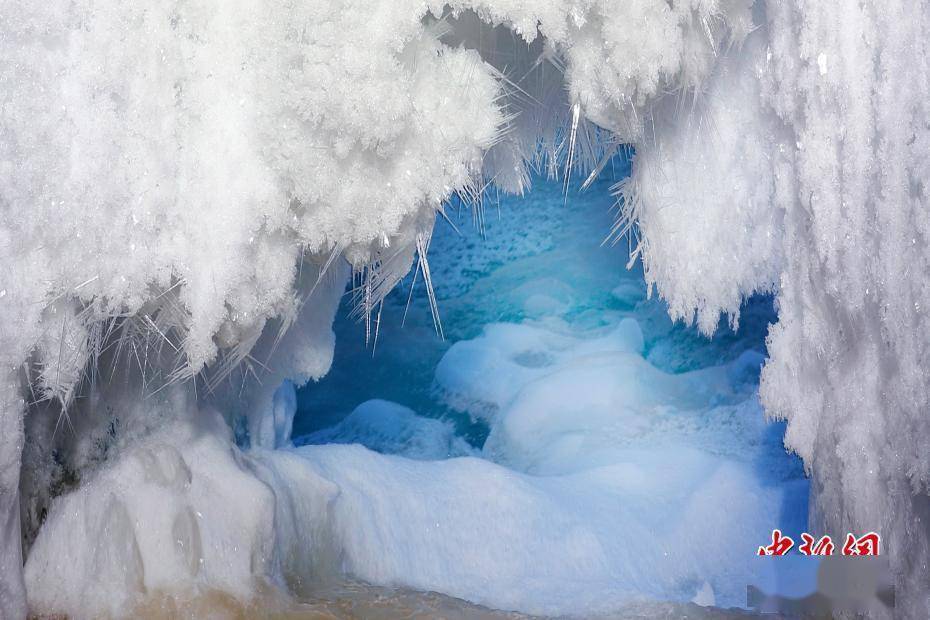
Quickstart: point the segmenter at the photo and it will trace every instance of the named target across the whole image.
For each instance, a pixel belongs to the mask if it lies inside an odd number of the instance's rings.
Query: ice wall
[[[762,398],[769,414],[789,421],[785,444],[802,456],[812,477],[812,529],[837,535],[875,530],[883,533],[897,579],[900,614],[917,617],[929,614],[927,590],[927,499],[926,412],[930,399],[926,370],[927,346],[922,337],[927,319],[926,175],[927,5],[923,3],[771,2],[755,7],[759,27],[736,54],[722,60],[704,92],[685,113],[666,104],[657,108],[654,136],[638,147],[633,179],[624,189],[627,223],[635,221],[647,278],[670,303],[672,313],[712,331],[721,310],[737,320],[737,300],[753,290],[774,290],[780,316],[770,335],[768,361],[762,379]]]
[[[336,305],[320,298],[322,288],[333,288],[337,301],[346,280],[345,257],[359,268],[378,264],[378,287],[409,268],[415,236],[429,232],[435,207],[454,190],[476,184],[483,151],[492,145],[504,125],[500,82],[484,68],[476,52],[445,47],[420,22],[424,9],[415,3],[388,3],[374,16],[365,2],[353,7],[339,3],[173,2],[131,7],[119,2],[5,2],[0,3],[0,177],[0,264],[0,366],[5,369],[2,415],[0,510],[4,568],[0,584],[5,609],[18,616],[24,596],[19,582],[17,485],[25,401],[30,403],[29,461],[24,513],[36,527],[48,487],[59,477],[52,454],[66,441],[74,452],[94,452],[94,441],[62,440],[69,419],[84,417],[84,410],[112,408],[113,402],[72,400],[114,376],[99,358],[140,370],[125,389],[141,397],[194,377],[203,400],[250,403],[285,376],[302,382],[326,372],[332,345],[330,323]],[[74,472],[94,459],[78,454],[66,464]]]
[[[812,2],[768,3],[774,65],[768,100],[791,130],[790,141],[797,146],[785,171],[785,191],[775,194],[775,206],[785,211],[784,253],[787,259],[781,277],[779,322],[770,335],[771,360],[763,377],[762,394],[770,412],[789,420],[786,442],[804,458],[814,480],[815,526],[838,531],[881,530],[897,579],[900,614],[918,617],[930,615],[927,517],[930,458],[925,445],[930,434],[927,330],[930,320],[927,175],[930,140],[927,103],[930,92],[927,38],[930,8],[924,1],[878,3],[837,3],[836,8]]]
[[[190,400],[175,392],[169,403],[159,403],[157,413],[165,423],[143,440],[135,443],[77,492],[65,495],[32,549],[26,571],[32,609],[40,613],[51,610],[66,610],[71,618],[132,617],[134,608],[156,592],[181,597],[211,590],[234,593],[253,591],[260,576],[274,574],[275,551],[274,490],[257,478],[231,442],[231,431],[217,411],[201,411],[196,417],[189,415]]]

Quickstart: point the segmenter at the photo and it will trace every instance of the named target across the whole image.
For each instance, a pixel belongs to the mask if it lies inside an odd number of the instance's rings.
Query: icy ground
[[[338,347],[330,375],[298,392],[294,456],[327,482],[328,509],[305,526],[332,538],[339,569],[368,582],[446,593],[494,608],[544,614],[608,612],[641,597],[727,606],[745,605],[746,584],[759,582],[762,566],[753,554],[776,526],[793,533],[806,526],[808,489],[798,458],[787,456],[782,445],[783,425],[765,423],[756,395],[767,322],[775,319],[770,300],[755,298],[743,309],[741,329],[735,334],[724,325],[711,341],[669,320],[664,303],[646,299],[641,269],[623,270],[627,247],[601,247],[611,221],[605,182],[579,197],[574,189],[566,202],[560,184],[539,181],[527,198],[488,203],[477,230],[468,211],[438,224],[429,255],[446,341],[437,338],[420,275],[404,320],[412,275],[385,301],[374,355],[363,326],[348,316],[349,299],[336,323]],[[262,459],[282,471],[298,460],[269,452]]]

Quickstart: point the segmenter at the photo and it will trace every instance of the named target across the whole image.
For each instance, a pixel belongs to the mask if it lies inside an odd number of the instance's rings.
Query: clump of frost
[[[930,326],[930,255],[926,182],[930,175],[930,129],[927,124],[930,66],[930,9],[904,2],[846,6],[767,3],[773,69],[767,82],[770,103],[791,132],[793,163],[784,173],[786,190],[776,196],[776,207],[784,211],[784,266],[779,297],[779,321],[770,334],[770,361],[763,372],[761,391],[768,412],[788,420],[786,444],[802,456],[813,478],[813,527],[834,533],[878,531],[896,577],[896,613],[906,618],[930,615],[930,537],[926,528],[930,505],[930,456],[925,446],[930,435],[928,365],[930,346],[924,336]]]
[[[757,29],[741,48],[728,50],[689,113],[687,101],[679,114],[664,102],[655,109],[655,139],[638,142],[633,178],[624,195],[649,280],[670,303],[673,314],[712,332],[720,310],[735,318],[739,300],[757,290],[775,291],[779,317],[769,336],[769,359],[762,376],[761,395],[768,414],[788,420],[786,446],[800,454],[813,479],[811,529],[841,537],[847,532],[880,531],[895,574],[898,612],[918,618],[930,613],[927,585],[930,539],[923,524],[930,513],[930,466],[924,445],[930,434],[926,412],[930,402],[927,374],[928,346],[922,336],[928,325],[927,179],[929,134],[927,124],[930,11],[904,2],[853,5],[770,0],[755,4]]]
[[[703,333],[713,334],[722,312],[729,315],[732,324],[738,323],[740,303],[754,293],[774,291],[783,266],[782,213],[773,207],[779,161],[787,159],[778,148],[784,144],[784,130],[764,107],[760,79],[766,69],[766,34],[758,29],[734,52],[720,60],[706,88],[688,101],[665,100],[653,112],[654,126],[637,148],[633,175],[619,186],[624,216],[614,233],[620,236],[630,231],[629,225],[635,222],[636,245],[631,256],[642,258],[646,280],[668,302],[671,317],[697,323]]]
[[[752,28],[751,0],[673,1],[637,0],[618,4],[602,1],[587,3],[565,2],[529,2],[525,0],[468,0],[450,3],[455,8],[470,8],[490,23],[504,23],[528,40],[543,36],[549,44],[541,60],[549,57],[564,67],[572,104],[578,104],[590,121],[613,132],[624,141],[636,141],[641,135],[647,106],[669,91],[686,91],[700,86],[711,73],[719,51],[733,42],[742,40]]]
[[[3,114],[0,159],[8,169],[2,192],[13,290],[5,303],[25,302],[42,308],[43,301],[59,295],[101,304],[104,311],[133,314],[148,300],[177,284],[183,315],[179,319],[187,363],[194,373],[217,358],[216,334],[225,330],[237,341],[271,317],[286,313],[298,256],[343,250],[356,265],[364,265],[404,227],[416,227],[454,189],[470,185],[480,172],[482,152],[493,144],[505,120],[496,102],[502,88],[475,52],[446,48],[421,26],[412,4],[362,28],[349,27],[353,12],[334,3],[276,4],[259,9],[238,3],[219,3],[211,10],[189,3],[132,9],[110,2],[86,12],[81,4],[10,8],[2,36],[7,103]],[[21,343],[10,347],[20,359],[35,344],[38,320],[23,307],[6,322],[26,321]],[[28,247],[28,239],[41,231],[44,242]],[[325,17],[331,14],[348,23],[341,28]]]

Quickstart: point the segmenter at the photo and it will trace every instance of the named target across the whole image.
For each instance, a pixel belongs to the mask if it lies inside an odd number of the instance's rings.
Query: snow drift
[[[812,476],[816,530],[881,530],[893,562],[903,613],[928,615],[927,471],[928,346],[920,336],[928,322],[926,155],[928,144],[928,8],[924,2],[692,0],[387,2],[182,0],[138,7],[120,2],[0,2],[0,471],[0,605],[14,617],[26,611],[21,549],[35,538],[51,500],[102,461],[117,461],[146,437],[168,422],[131,403],[141,398],[167,399],[181,388],[194,403],[182,411],[219,410],[236,432],[273,445],[278,430],[259,427],[283,379],[303,382],[326,373],[332,350],[331,318],[346,280],[355,276],[363,313],[370,313],[414,260],[428,278],[427,250],[434,215],[454,192],[477,199],[490,181],[511,192],[524,189],[528,163],[571,174],[593,170],[621,142],[637,147],[633,178],[623,189],[618,235],[630,233],[651,285],[669,302],[673,315],[712,331],[722,311],[738,322],[739,301],[756,290],[776,293],[779,312],[763,377],[762,401],[770,414],[788,419],[787,446],[801,454]]]

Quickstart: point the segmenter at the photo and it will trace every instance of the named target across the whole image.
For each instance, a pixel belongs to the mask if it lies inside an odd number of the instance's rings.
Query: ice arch
[[[363,274],[369,310],[426,247],[435,211],[452,192],[478,193],[488,180],[518,192],[526,161],[563,141],[558,167],[594,162],[616,142],[635,143],[638,155],[618,233],[633,232],[649,281],[669,301],[673,314],[710,330],[722,310],[736,322],[740,297],[765,289],[777,293],[781,322],[773,333],[762,393],[770,413],[789,419],[788,445],[803,456],[816,482],[815,505],[826,529],[881,529],[886,537],[904,599],[915,614],[926,613],[927,534],[918,524],[926,511],[928,403],[925,332],[930,293],[926,281],[927,7],[898,1],[883,3],[721,0],[554,1],[372,2],[226,2],[191,0],[135,8],[116,2],[3,2],[0,6],[0,210],[0,358],[3,376],[0,392],[0,602],[15,615],[25,610],[19,539],[21,477],[30,492],[22,513],[35,520],[62,463],[48,460],[54,450],[78,468],[92,463],[111,431],[94,422],[110,408],[133,409],[136,396],[155,391],[178,412],[217,407],[230,416],[270,404],[272,388],[285,378],[303,381],[326,372],[332,345],[330,323],[338,289],[352,269]],[[496,61],[468,24],[467,9],[488,25],[502,27],[538,50],[513,65]],[[527,90],[519,71],[557,66],[564,75],[549,94]],[[65,442],[55,427],[70,424],[89,428]],[[108,358],[128,376],[109,383]],[[135,426],[167,424],[140,411]],[[268,371],[263,384],[240,379]]]

